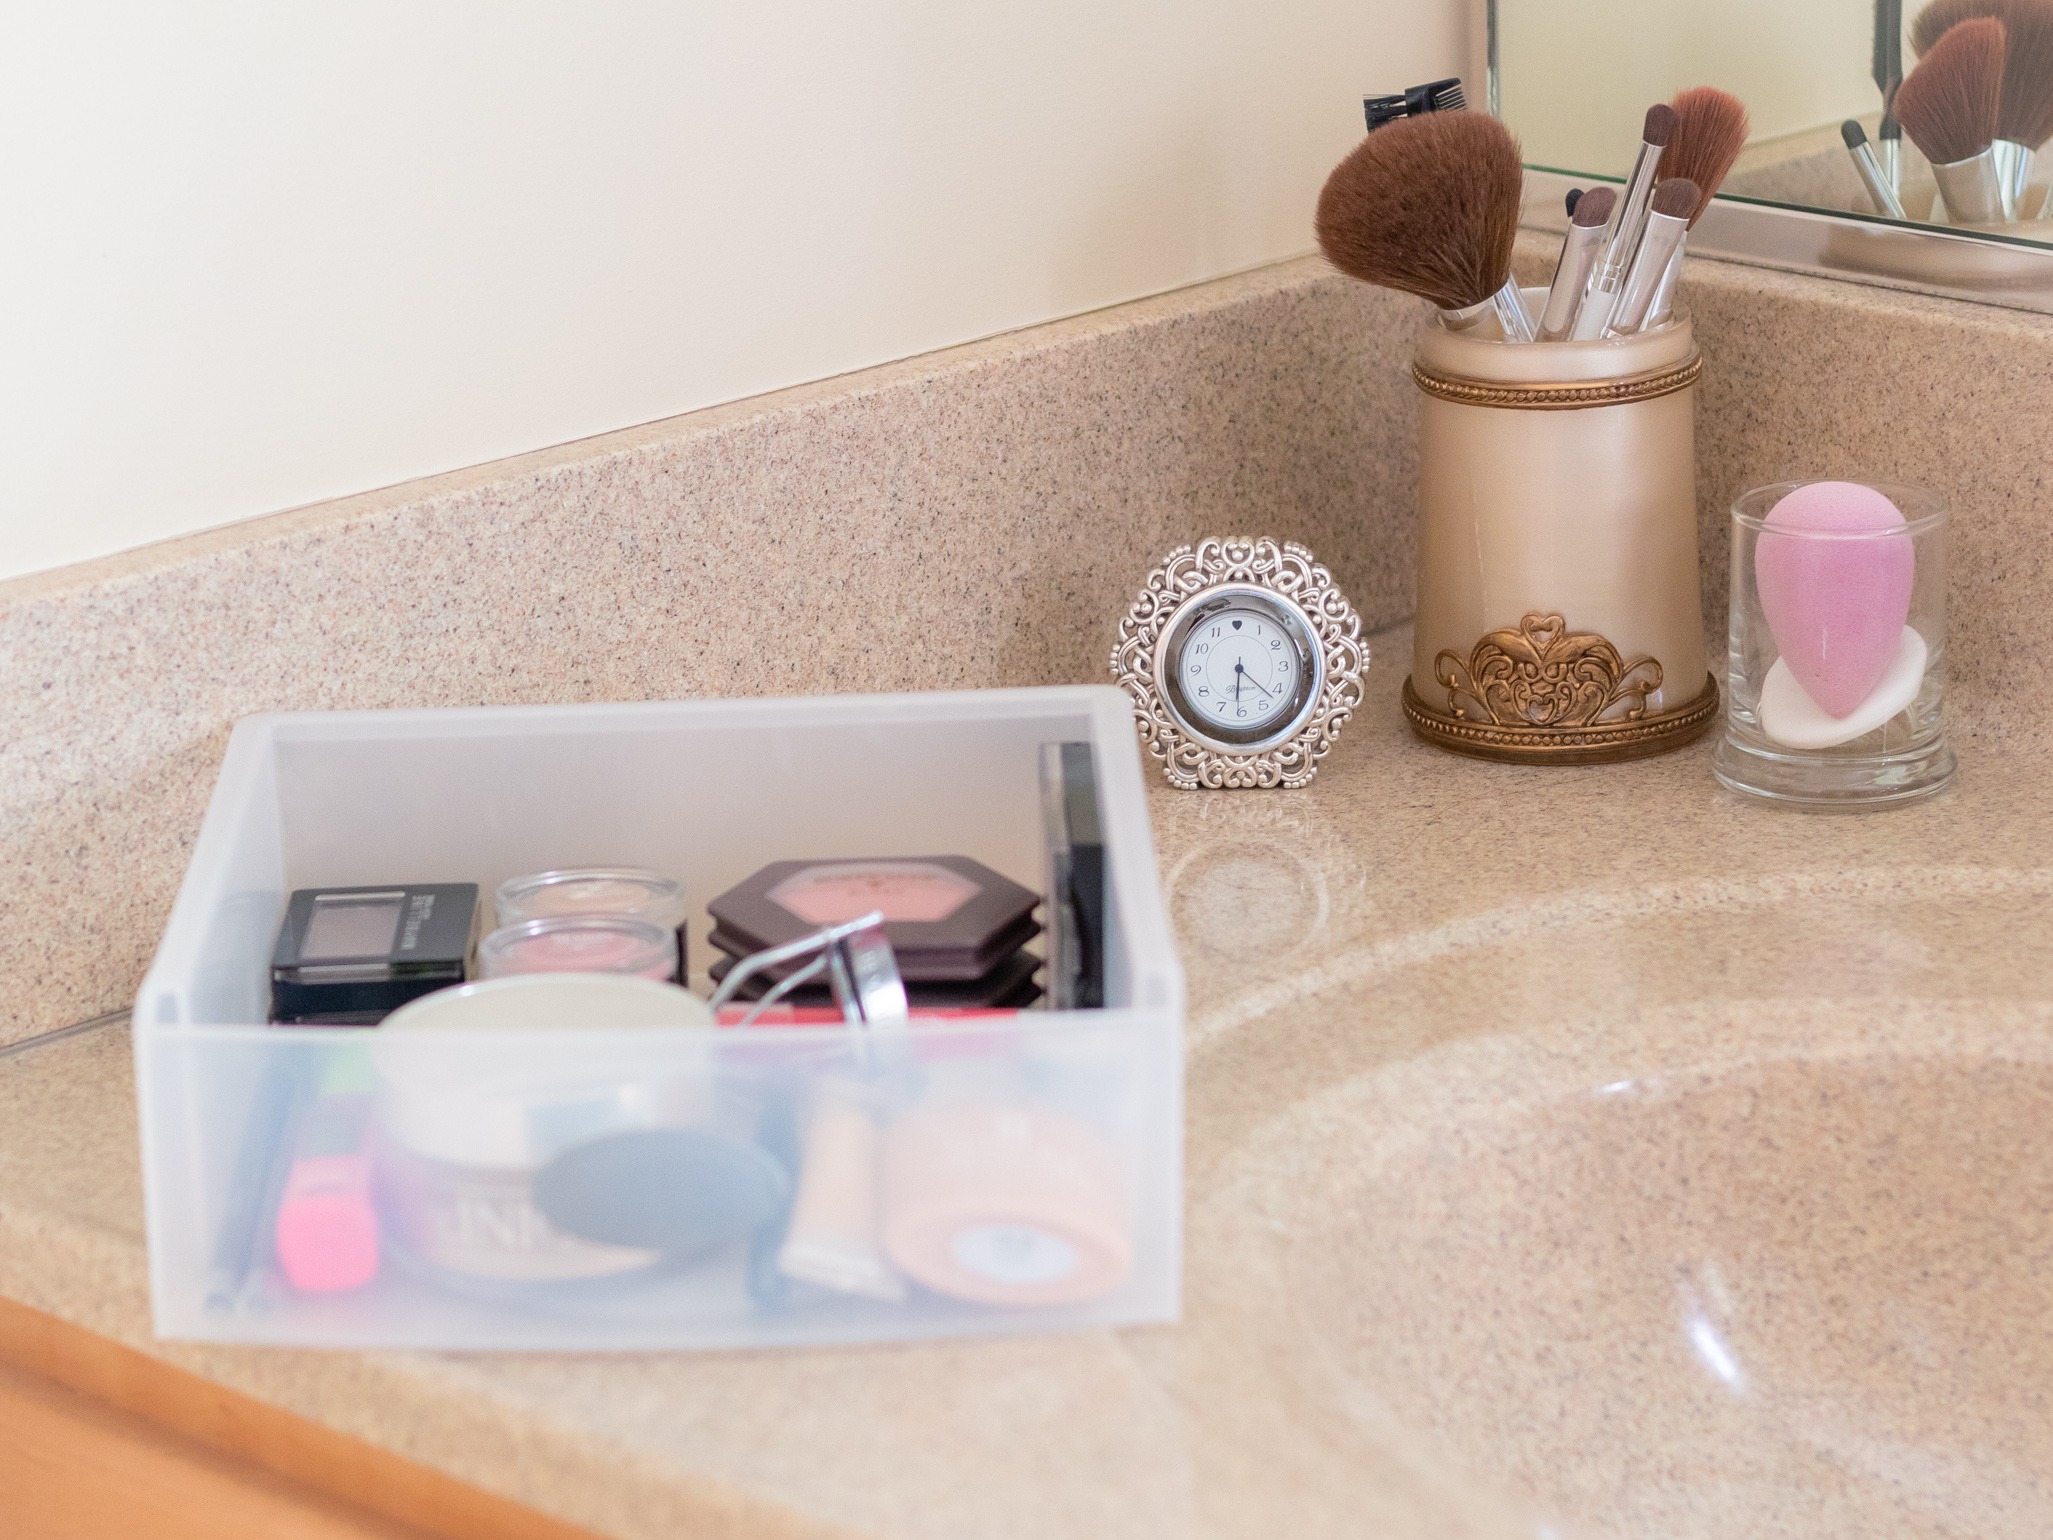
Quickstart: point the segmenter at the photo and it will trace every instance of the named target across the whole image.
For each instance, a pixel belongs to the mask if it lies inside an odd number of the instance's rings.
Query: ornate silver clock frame
[[[1293,543],[1238,537],[1179,547],[1154,570],[1123,620],[1111,659],[1112,673],[1134,699],[1137,729],[1173,784],[1186,789],[1305,786],[1362,697],[1362,674],[1369,659],[1358,614],[1307,548]],[[1299,662],[1288,712],[1281,722],[1246,731],[1204,721],[1184,693],[1175,668],[1184,641],[1201,621],[1230,606],[1269,616],[1295,649]]]

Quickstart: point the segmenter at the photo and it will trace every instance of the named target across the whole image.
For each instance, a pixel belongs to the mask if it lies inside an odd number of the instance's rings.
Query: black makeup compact
[[[271,970],[271,1020],[280,1024],[374,1025],[399,1006],[437,989],[464,982],[479,923],[476,884],[427,884],[398,886],[304,889],[292,893],[273,955]]]

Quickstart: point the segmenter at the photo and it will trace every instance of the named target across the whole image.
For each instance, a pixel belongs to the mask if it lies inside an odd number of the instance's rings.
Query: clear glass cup
[[[676,932],[631,916],[593,915],[558,915],[501,926],[479,942],[478,971],[481,980],[537,973],[597,973],[634,975],[668,983],[674,979],[678,960]]]
[[[1948,505],[1934,492],[1900,484],[1783,482],[1748,491],[1733,504],[1726,730],[1713,758],[1719,782],[1736,791],[1810,808],[1857,808],[1906,802],[1943,789],[1957,768],[1942,727]]]

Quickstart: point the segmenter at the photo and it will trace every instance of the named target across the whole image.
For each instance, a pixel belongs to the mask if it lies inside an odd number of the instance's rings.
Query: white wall
[[[1732,92],[1747,104],[1754,141],[1774,139],[1880,110],[1880,99],[1870,79],[1873,0],[1544,0],[1499,0],[1501,108],[1506,122],[1519,134],[1528,163],[1574,172],[1627,175],[1631,168],[1646,107],[1693,85],[1716,85]],[[1916,61],[1905,47],[1906,69]]]
[[[12,6],[0,44],[0,577],[587,435],[1182,285],[1306,250],[1317,186],[1360,133],[1358,96],[1460,69],[1463,0],[663,0],[507,4],[460,0],[165,0]]]

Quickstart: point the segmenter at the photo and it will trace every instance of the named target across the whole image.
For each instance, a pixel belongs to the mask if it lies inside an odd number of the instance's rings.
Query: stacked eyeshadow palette
[[[709,971],[717,984],[739,958],[798,939],[823,927],[881,911],[912,1004],[916,1007],[978,1009],[1025,1007],[1040,997],[1040,957],[1024,948],[1042,928],[1033,917],[1040,896],[974,860],[958,856],[775,862],[709,902],[712,945],[724,954]],[[826,987],[806,985],[788,997],[794,1005],[831,1003]],[[757,999],[775,983],[768,977],[743,987],[743,996]]]

